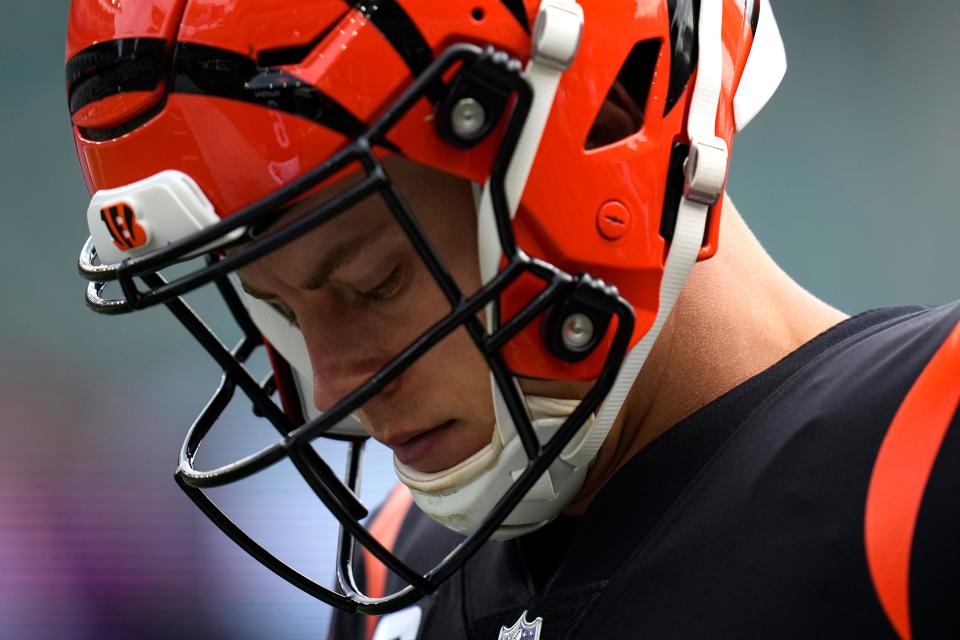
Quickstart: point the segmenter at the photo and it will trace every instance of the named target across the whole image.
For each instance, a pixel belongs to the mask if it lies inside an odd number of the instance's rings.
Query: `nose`
[[[313,399],[315,407],[321,411],[328,411],[351,392],[368,380],[380,367],[359,362],[355,363],[342,361],[332,362],[318,362],[318,358],[311,356],[311,360],[314,372],[313,383]]]
[[[338,330],[328,324],[308,321],[301,325],[313,373],[313,403],[319,411],[327,411],[348,394],[365,382],[387,362],[388,358],[376,348],[377,341],[373,336],[365,335],[359,327],[351,331]]]

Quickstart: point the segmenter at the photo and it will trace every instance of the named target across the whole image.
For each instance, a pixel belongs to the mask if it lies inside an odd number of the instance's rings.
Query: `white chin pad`
[[[397,476],[410,490],[418,506],[429,516],[446,527],[463,534],[469,534],[481,524],[497,502],[522,474],[529,462],[515,428],[503,429],[498,417],[498,424],[493,428],[491,443],[450,469],[433,473],[418,472],[394,459]],[[494,539],[507,539],[533,531],[553,519],[575,496],[582,485],[590,460],[576,460],[576,450],[594,424],[591,417],[564,452],[537,481],[493,535]],[[542,443],[550,440],[580,401],[537,397],[526,397],[527,407],[535,433]],[[499,435],[504,432],[513,434],[505,443]]]
[[[219,222],[220,218],[212,205],[195,181],[185,173],[174,170],[167,170],[144,179],[121,187],[97,191],[92,198],[87,211],[88,227],[101,264],[115,264],[128,257],[135,257],[178,241]],[[194,253],[199,254],[234,240],[245,232],[240,228]]]
[[[498,432],[494,428],[492,442],[487,445],[460,463],[448,469],[433,473],[421,472],[401,463],[394,456],[394,465],[398,478],[408,487],[422,493],[441,495],[455,491],[458,487],[465,484],[493,465],[503,448]]]

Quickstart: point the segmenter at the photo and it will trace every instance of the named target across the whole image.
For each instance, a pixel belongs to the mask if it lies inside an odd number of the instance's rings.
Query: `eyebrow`
[[[347,240],[331,249],[319,262],[310,274],[298,288],[305,291],[315,291],[324,287],[335,272],[344,265],[353,261],[362,250],[382,237],[386,227],[382,226],[375,230]],[[277,298],[276,294],[261,292],[253,287],[238,274],[240,285],[244,292],[255,298],[267,301]]]

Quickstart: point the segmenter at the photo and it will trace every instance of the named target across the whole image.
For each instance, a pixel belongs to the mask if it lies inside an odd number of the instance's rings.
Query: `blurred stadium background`
[[[216,370],[163,310],[123,320],[97,318],[85,310],[75,261],[84,238],[86,196],[75,160],[64,96],[63,55],[68,0],[5,3],[0,42],[0,132],[4,230],[0,235],[0,523],[0,639],[167,638],[179,633],[208,638],[321,638],[325,632],[328,609],[266,571],[220,534],[185,498],[171,480],[182,436],[216,383]],[[952,81],[960,64],[960,4],[950,0],[853,2],[830,0],[774,3],[791,63],[784,88],[736,144],[730,192],[764,245],[803,285],[851,314],[872,307],[912,303],[939,304],[960,297],[957,192],[960,86]],[[243,491],[218,495],[230,511],[291,560],[321,579],[331,579],[335,531],[291,473],[279,469]],[[216,456],[251,451],[268,436],[240,416]],[[393,481],[383,450],[367,467],[365,499],[375,501]]]

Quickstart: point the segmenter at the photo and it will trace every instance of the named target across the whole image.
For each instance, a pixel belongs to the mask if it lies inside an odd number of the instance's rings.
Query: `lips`
[[[386,443],[394,452],[399,462],[408,466],[414,466],[428,459],[446,445],[446,440],[450,437],[457,420],[448,420],[440,425],[424,432],[408,437],[399,436],[386,439]]]

